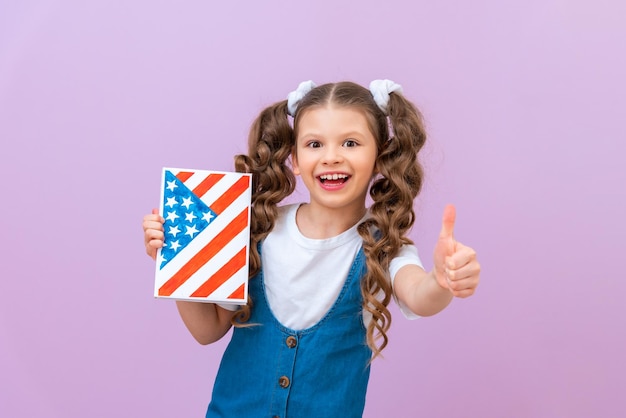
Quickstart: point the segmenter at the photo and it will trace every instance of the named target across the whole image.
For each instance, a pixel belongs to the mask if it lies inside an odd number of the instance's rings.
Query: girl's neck
[[[313,239],[325,239],[334,237],[344,232],[352,227],[356,224],[365,216],[366,210],[365,206],[351,210],[345,208],[337,209],[312,207],[311,204],[301,204],[296,214],[296,223],[300,231],[305,237]]]

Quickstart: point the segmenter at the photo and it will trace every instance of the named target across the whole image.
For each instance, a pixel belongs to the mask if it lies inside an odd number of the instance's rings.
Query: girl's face
[[[321,208],[351,210],[362,212],[369,185],[374,173],[377,151],[376,139],[370,130],[367,120],[362,111],[353,108],[328,106],[308,109],[300,116],[295,147],[293,154],[293,169],[295,174],[300,176],[310,193],[311,205]]]

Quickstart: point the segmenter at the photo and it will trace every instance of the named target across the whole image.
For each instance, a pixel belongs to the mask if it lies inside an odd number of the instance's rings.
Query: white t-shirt
[[[292,204],[279,207],[279,212],[274,229],[265,239],[262,246],[262,266],[267,299],[273,314],[282,325],[295,330],[306,329],[316,324],[330,309],[341,291],[350,268],[362,244],[362,239],[356,228],[365,218],[346,231],[334,237],[326,239],[313,239],[305,237],[299,230],[296,223],[296,214],[299,204]],[[409,264],[422,265],[415,246],[406,244],[390,263],[389,274],[393,286],[393,279],[400,268]],[[407,318],[412,319],[419,317],[399,302],[400,309]],[[364,321],[366,325],[371,319],[371,315],[364,310]],[[221,305],[228,309],[236,309],[231,305]]]

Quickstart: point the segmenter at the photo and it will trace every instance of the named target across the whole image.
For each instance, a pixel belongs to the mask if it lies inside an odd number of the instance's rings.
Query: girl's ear
[[[292,169],[293,173],[297,176],[300,175],[300,172],[297,160],[296,147],[294,146],[291,151],[291,157]]]

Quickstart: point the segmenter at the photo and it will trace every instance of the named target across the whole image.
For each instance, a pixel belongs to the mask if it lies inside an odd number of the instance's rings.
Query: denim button
[[[279,379],[279,384],[282,388],[286,388],[289,387],[290,383],[290,381],[288,377],[286,376],[281,376]]]
[[[289,348],[293,348],[296,347],[297,343],[297,339],[293,336],[289,336],[286,340],[286,344]]]

